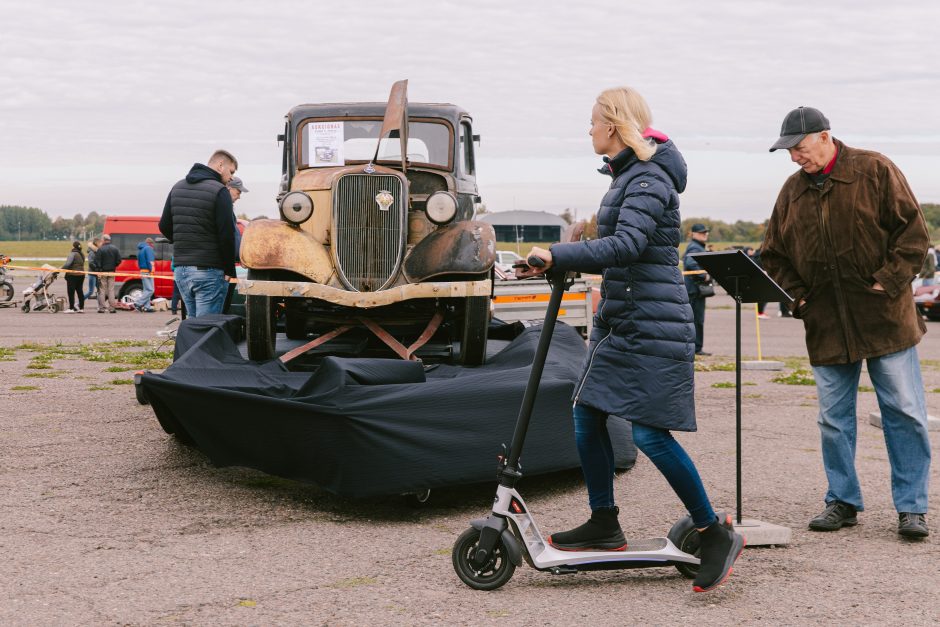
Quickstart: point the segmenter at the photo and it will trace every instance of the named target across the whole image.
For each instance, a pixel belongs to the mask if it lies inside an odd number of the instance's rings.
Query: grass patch
[[[935,369],[940,368],[940,360],[925,359],[921,359],[920,362],[921,366],[924,367],[934,368]]]
[[[811,372],[801,368],[799,368],[789,373],[774,376],[771,380],[771,382],[789,385],[815,385],[815,381]]]
[[[17,386],[14,386],[9,389],[16,391],[32,391],[41,389],[37,386],[29,385],[21,385]]]
[[[15,361],[15,349],[6,348],[0,347],[0,361]]]
[[[754,399],[758,399],[763,398],[763,395],[758,393],[751,393],[749,394],[745,394],[744,393],[743,398]]]
[[[712,384],[711,388],[735,388],[735,382],[719,382]],[[741,386],[755,386],[756,384],[752,382],[742,382]]]
[[[42,372],[28,373],[24,375],[24,377],[31,378],[35,378],[52,379],[59,378],[70,373],[63,371],[53,371],[51,372]]]
[[[91,362],[108,362],[122,365],[109,368],[109,372],[122,372],[133,369],[164,369],[172,363],[173,351],[157,349],[154,343],[138,340],[121,340],[113,342],[102,342],[89,345],[78,345],[64,344],[46,345],[30,342],[19,345],[18,349],[38,352],[27,367],[34,369],[51,369],[49,362],[59,359],[79,359]],[[147,347],[147,350],[138,351],[122,349]]]
[[[110,386],[104,385],[91,385],[93,386],[89,386],[88,390],[90,391],[94,391],[109,390],[114,389]]]
[[[133,379],[114,379],[109,382],[112,385],[131,385],[134,383]]]
[[[858,386],[858,391],[861,392],[873,392],[875,391],[873,387],[865,385],[860,385],[862,386]]]
[[[13,263],[17,265],[33,265],[33,261],[17,263],[16,257],[62,258],[66,257],[71,247],[70,241],[45,240],[28,240],[24,241],[4,241],[0,247],[5,254],[13,258]]]

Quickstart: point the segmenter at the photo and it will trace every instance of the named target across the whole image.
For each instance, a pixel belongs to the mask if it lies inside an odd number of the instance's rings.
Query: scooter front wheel
[[[700,556],[700,537],[690,516],[685,516],[674,524],[667,535],[668,539],[680,550],[691,555],[698,557]],[[675,565],[678,571],[684,576],[690,579],[694,579],[698,575],[699,564],[681,563],[676,563]]]
[[[460,535],[454,545],[452,553],[452,560],[454,568],[459,578],[468,586],[477,590],[494,590],[502,586],[509,581],[514,573],[516,567],[509,557],[508,553],[501,539],[497,543],[488,562],[482,568],[476,569],[471,562],[479,541],[480,530],[473,528],[469,528]]]

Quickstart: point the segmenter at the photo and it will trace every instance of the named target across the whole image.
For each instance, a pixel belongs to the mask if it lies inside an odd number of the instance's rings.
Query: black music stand
[[[748,537],[748,544],[752,546],[762,544],[786,544],[789,540],[789,529],[750,520],[746,526],[742,518],[741,375],[741,303],[780,302],[792,303],[793,299],[781,288],[749,257],[741,250],[695,253],[689,255],[734,298],[736,305],[736,353],[735,362],[736,384],[736,483],[737,497],[736,525],[751,529],[751,537]],[[765,534],[757,532],[762,526],[769,532]],[[769,541],[764,542],[759,539],[763,534]],[[783,528],[787,533],[778,532]]]

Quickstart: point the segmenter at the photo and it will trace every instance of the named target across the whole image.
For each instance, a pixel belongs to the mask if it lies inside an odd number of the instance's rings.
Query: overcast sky
[[[819,108],[830,118],[834,134],[850,145],[881,150],[901,166],[921,202],[940,202],[940,2],[865,0],[814,2],[735,0],[590,3],[591,9],[563,0],[532,2],[350,1],[100,2],[0,0],[0,203],[36,206],[58,216],[93,210],[113,214],[159,214],[170,186],[218,146],[235,152],[248,192],[237,205],[237,212],[274,217],[281,152],[275,141],[288,108],[303,102],[384,101],[394,80],[408,78],[410,101],[453,102],[469,110],[483,141],[477,157],[480,192],[490,210],[575,208],[581,218],[594,210],[606,186],[587,135],[591,105],[600,90],[623,83],[638,88],[653,108],[654,126],[671,135],[689,163],[691,181],[682,199],[682,215],[759,221],[768,217],[781,183],[794,168],[785,153],[767,153],[787,111],[802,104]]]

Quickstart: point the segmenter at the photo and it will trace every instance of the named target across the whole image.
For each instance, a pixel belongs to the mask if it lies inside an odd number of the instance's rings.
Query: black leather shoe
[[[857,525],[856,509],[852,506],[839,501],[834,501],[826,505],[826,509],[819,515],[810,521],[809,526],[809,530],[820,531],[832,531],[837,530],[845,526],[853,526]]]
[[[929,535],[925,514],[919,513],[911,513],[903,512],[899,513],[898,534],[905,537],[912,538],[923,538]]]

